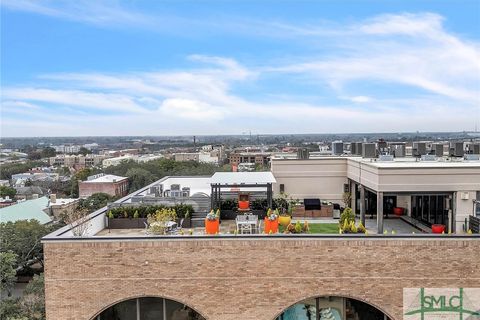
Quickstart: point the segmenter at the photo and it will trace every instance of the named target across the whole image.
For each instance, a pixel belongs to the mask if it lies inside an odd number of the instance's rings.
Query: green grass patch
[[[339,227],[338,223],[309,223],[309,233],[312,234],[338,234],[339,232]],[[283,226],[279,226],[279,233],[283,233],[285,228]],[[301,221],[301,222],[303,226],[303,222]]]
[[[337,223],[310,223],[309,226],[309,233],[314,234],[338,234],[339,232],[339,224]]]

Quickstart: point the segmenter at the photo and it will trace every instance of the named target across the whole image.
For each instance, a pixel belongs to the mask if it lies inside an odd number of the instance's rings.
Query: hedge
[[[175,209],[178,218],[184,218],[187,212],[191,215],[194,211],[193,207],[190,205],[181,204],[177,204],[173,206],[159,205],[148,206],[130,207],[124,207],[114,208],[110,209],[107,213],[108,217],[113,216],[113,218],[134,218],[135,213],[138,212],[138,218],[147,218],[148,215],[154,213],[158,210],[164,208],[171,208]]]

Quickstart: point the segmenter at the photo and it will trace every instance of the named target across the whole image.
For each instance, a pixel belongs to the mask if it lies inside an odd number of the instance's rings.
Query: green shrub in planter
[[[113,208],[109,211],[108,216],[110,218],[147,218],[148,216],[156,213],[156,211],[166,208],[172,208],[176,211],[178,218],[185,218],[187,214],[191,215],[194,211],[192,205],[178,204],[174,206],[156,205],[151,206],[129,207],[125,207]]]

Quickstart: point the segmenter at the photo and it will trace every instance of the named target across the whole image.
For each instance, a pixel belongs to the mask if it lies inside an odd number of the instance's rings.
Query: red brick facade
[[[48,242],[44,243],[45,251],[46,306],[48,320],[91,320],[102,310],[122,300],[143,296],[156,296],[174,299],[189,305],[209,320],[232,319],[272,320],[289,306],[308,297],[329,295],[351,297],[370,303],[385,312],[393,319],[402,320],[402,302],[403,288],[420,287],[480,287],[480,239],[448,239],[446,235],[444,239],[318,239],[285,238],[241,239],[214,239],[130,240],[104,240],[88,239],[76,241]]]

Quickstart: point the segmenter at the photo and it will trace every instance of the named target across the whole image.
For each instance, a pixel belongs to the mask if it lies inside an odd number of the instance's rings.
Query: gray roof
[[[34,194],[43,195],[44,193],[44,192],[41,187],[37,186],[27,186],[25,187],[16,187],[15,189],[17,190],[17,194],[22,195],[30,195]]]

